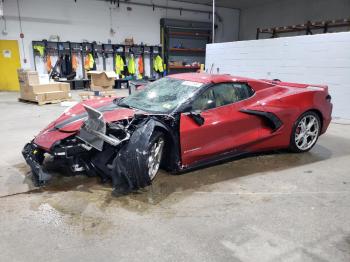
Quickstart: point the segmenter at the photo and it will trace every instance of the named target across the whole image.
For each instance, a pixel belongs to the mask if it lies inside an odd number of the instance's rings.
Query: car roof
[[[189,81],[198,82],[207,84],[211,83],[232,82],[245,82],[252,81],[253,79],[242,77],[234,76],[227,74],[217,74],[197,73],[179,73],[181,74],[176,74],[170,75],[167,77],[171,78]]]

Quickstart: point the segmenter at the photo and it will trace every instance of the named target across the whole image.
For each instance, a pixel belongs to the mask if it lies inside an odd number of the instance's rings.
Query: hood
[[[107,122],[111,122],[132,117],[135,113],[135,110],[126,108],[123,108],[116,105],[111,98],[105,98],[100,100],[90,100],[79,103],[71,108],[67,109],[59,118],[54,121],[54,128],[59,130],[63,132],[75,132],[79,130],[82,124],[87,118],[87,113],[84,107],[84,105],[91,107],[103,113],[104,120]]]
[[[103,113],[104,120],[108,123],[132,117],[135,113],[135,110],[126,108],[119,107],[113,102],[113,98],[104,98],[100,99],[89,100],[79,103],[72,107],[67,109],[64,113],[51,123],[36,136],[33,142],[45,150],[49,150],[54,143],[58,141],[68,137],[76,134],[87,117],[87,113],[85,110],[84,105],[87,105]]]

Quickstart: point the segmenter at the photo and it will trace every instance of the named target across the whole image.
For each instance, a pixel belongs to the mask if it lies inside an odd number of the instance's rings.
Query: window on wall
[[[193,110],[199,110],[203,111],[231,104],[248,98],[252,96],[254,92],[247,84],[241,83],[220,83],[210,88],[203,93],[193,102],[192,106]]]

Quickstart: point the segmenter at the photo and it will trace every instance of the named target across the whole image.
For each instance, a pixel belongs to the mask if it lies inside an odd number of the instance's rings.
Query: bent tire
[[[293,152],[300,153],[309,151],[316,143],[318,139],[320,132],[321,126],[321,122],[319,116],[315,112],[309,111],[303,114],[298,118],[293,127],[290,140],[290,150]]]
[[[155,131],[152,135],[149,145],[148,156],[147,161],[148,161],[147,165],[148,169],[148,174],[151,181],[154,179],[158,172],[162,159],[165,146],[165,138],[163,133],[158,131]]]

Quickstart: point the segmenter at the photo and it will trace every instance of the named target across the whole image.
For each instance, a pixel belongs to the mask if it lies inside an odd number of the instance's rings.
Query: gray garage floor
[[[110,185],[99,185],[98,179],[79,177],[58,177],[44,190],[35,190],[27,176],[29,171],[20,154],[22,147],[42,128],[65,109],[58,105],[38,106],[16,102],[17,93],[0,93],[0,254],[0,261],[253,261],[350,261],[350,126],[339,123],[332,123],[327,134],[321,137],[318,143],[311,152],[304,154],[279,153],[246,158],[179,176],[172,176],[162,172],[153,185],[142,192],[120,198],[112,198]]]

